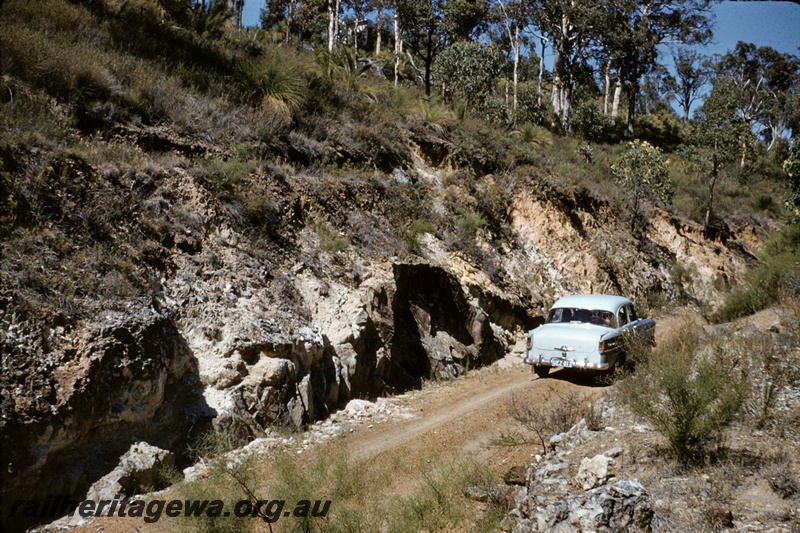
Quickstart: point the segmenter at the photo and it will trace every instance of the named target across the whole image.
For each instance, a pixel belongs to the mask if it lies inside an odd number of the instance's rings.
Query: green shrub
[[[800,271],[797,266],[798,258],[798,237],[800,237],[800,228],[789,226],[784,232],[775,237],[768,245],[764,260],[757,266],[746,273],[744,283],[736,287],[727,295],[723,304],[712,318],[714,322],[724,322],[752,314],[769,306],[784,296],[797,297],[800,293]]]
[[[718,340],[702,342],[699,330],[688,330],[672,336],[668,341],[663,342],[638,364],[636,372],[618,384],[620,397],[636,415],[641,416],[667,439],[670,454],[682,464],[692,464],[702,459],[705,449],[717,440],[722,429],[731,423],[746,399],[746,382],[743,375],[736,368],[736,363]]]
[[[335,252],[342,250],[351,244],[348,237],[339,231],[323,218],[319,217],[314,221],[314,228],[320,240],[320,246],[324,251]]]
[[[251,155],[249,146],[242,145],[234,148],[234,155],[226,159],[222,159],[216,158],[202,161],[202,168],[208,173],[214,185],[222,190],[230,192],[240,182],[248,175],[258,168],[258,163]]]
[[[544,127],[528,122],[523,125],[512,133],[518,136],[524,142],[539,147],[551,147],[553,143],[552,134]]]
[[[595,142],[608,141],[612,134],[614,126],[613,120],[602,112],[596,104],[590,103],[581,104],[575,111],[571,119],[571,127],[573,132],[584,140]]]
[[[551,113],[547,105],[544,101],[549,98],[544,97],[541,106],[538,102],[538,87],[536,83],[527,82],[519,83],[518,90],[518,103],[516,121],[518,123],[524,123],[528,122],[533,124],[542,126],[546,124]]]
[[[302,105],[307,91],[306,85],[301,73],[297,69],[297,65],[277,53],[270,53],[255,59],[246,61],[240,66],[237,78],[241,91],[248,100],[257,104],[268,104],[284,110],[287,114]]]
[[[420,237],[424,234],[432,232],[434,228],[432,223],[424,219],[414,219],[408,227],[405,234],[405,239],[409,250],[414,252],[418,251]]]
[[[686,302],[695,298],[694,289],[694,284],[698,274],[698,270],[695,264],[684,265],[683,263],[675,262],[669,270],[669,276],[670,280],[675,286],[678,296],[679,302]]]

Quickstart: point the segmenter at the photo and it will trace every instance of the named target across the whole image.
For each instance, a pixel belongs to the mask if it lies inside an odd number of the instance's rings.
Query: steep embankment
[[[135,442],[144,441],[172,450],[185,462],[186,442],[210,424],[247,442],[275,423],[298,426],[323,418],[353,398],[372,398],[413,388],[430,376],[453,376],[503,357],[520,332],[536,324],[545,307],[558,295],[577,291],[613,292],[642,297],[653,291],[675,294],[667,273],[675,260],[699,267],[697,292],[734,280],[758,244],[750,232],[723,242],[705,242],[698,227],[658,213],[641,237],[631,237],[614,206],[588,192],[558,189],[541,178],[520,176],[504,188],[487,175],[472,192],[457,187],[449,170],[428,168],[420,159],[415,167],[384,176],[316,177],[270,163],[251,173],[231,192],[179,159],[160,168],[94,168],[75,154],[55,155],[44,184],[26,197],[31,218],[18,220],[2,251],[5,259],[1,294],[3,502],[48,492],[81,495]],[[470,231],[410,230],[410,221],[423,213],[451,216],[442,206],[456,198],[468,202],[499,189],[507,200],[499,225],[478,225]]]

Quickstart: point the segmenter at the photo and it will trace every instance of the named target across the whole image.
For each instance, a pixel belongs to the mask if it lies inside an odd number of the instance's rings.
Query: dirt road
[[[511,466],[529,466],[534,455],[543,451],[538,443],[507,445],[500,443],[514,433],[525,433],[509,413],[512,397],[521,403],[547,401],[573,393],[588,402],[602,395],[604,388],[596,386],[592,380],[567,370],[556,370],[546,379],[538,379],[516,353],[489,367],[471,371],[455,380],[427,383],[422,390],[410,392],[390,400],[396,409],[406,415],[368,419],[355,426],[352,433],[338,439],[333,444],[337,451],[345,451],[350,464],[358,465],[369,472],[368,479],[379,479],[382,501],[406,497],[418,489],[421,482],[419,472],[434,471],[449,461],[466,459],[482,466],[498,483]],[[146,524],[136,518],[92,518],[74,531],[171,531],[179,522],[165,520],[155,524]],[[304,469],[330,451],[324,444],[306,450],[294,460]],[[275,472],[268,458],[264,458],[258,477],[262,483]],[[259,523],[256,531],[281,531],[281,527],[271,528]],[[218,486],[212,493],[224,493],[224,489]]]
[[[422,390],[407,394],[397,400],[415,416],[406,420],[393,420],[371,427],[361,427],[347,440],[352,457],[364,460],[372,460],[384,454],[432,454],[446,450],[461,450],[478,453],[482,457],[504,464],[518,460],[529,461],[531,448],[515,451],[496,446],[496,441],[503,435],[521,428],[512,418],[509,411],[512,396],[524,402],[542,401],[553,394],[565,395],[572,391],[586,396],[586,401],[603,393],[591,380],[565,371],[554,371],[548,379],[538,379],[522,361],[509,357],[498,365],[477,370],[455,380],[430,384]]]

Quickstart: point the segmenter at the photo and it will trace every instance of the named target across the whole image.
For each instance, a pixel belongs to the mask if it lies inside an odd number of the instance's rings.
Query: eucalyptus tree
[[[684,122],[688,122],[692,105],[702,97],[704,89],[708,84],[713,71],[709,58],[693,49],[682,47],[677,50],[673,56],[675,68],[675,75],[670,74],[665,77],[666,86],[671,97],[675,99],[681,109]]]
[[[658,46],[664,44],[681,44],[688,45],[708,42],[711,37],[710,3],[705,0],[616,0],[608,4],[609,15],[605,19],[610,22],[604,27],[604,34],[609,47],[614,53],[627,99],[628,112],[626,122],[626,133],[633,136],[635,116],[642,80],[656,66],[658,58]]]
[[[524,30],[531,21],[531,10],[528,0],[494,0],[492,17],[500,24],[507,39],[511,51],[513,67],[512,117],[516,121],[518,105],[519,68],[520,64],[521,50],[524,40]]]
[[[586,2],[572,0],[535,0],[530,3],[533,23],[538,27],[543,37],[549,42],[554,54],[552,107],[562,131],[566,133],[569,129],[578,69],[588,58],[591,45],[601,30],[607,9],[605,0]]]
[[[460,41],[453,44],[439,54],[433,66],[433,71],[447,98],[456,98],[463,102],[468,110],[472,110],[487,102],[493,95],[494,81],[500,73],[503,63],[502,55],[496,46],[467,41]]]
[[[260,15],[261,28],[280,31],[284,32],[284,41],[288,44],[294,39],[299,42],[319,24],[323,23],[322,19],[328,0],[266,0],[265,5],[261,10]]]
[[[697,150],[697,156],[703,170],[707,175],[707,193],[705,211],[703,221],[705,237],[710,237],[713,217],[715,189],[724,166],[734,161],[739,153],[740,146],[748,144],[752,136],[749,125],[737,111],[737,98],[733,86],[728,80],[720,79],[714,84],[714,88],[695,114],[688,140]]]
[[[334,48],[338,43],[341,8],[341,0],[327,0],[328,24],[328,52],[332,52]]]
[[[768,150],[774,146],[775,141],[796,124],[800,97],[800,59],[793,55],[781,53],[770,47],[757,47],[753,44],[738,42],[734,50],[727,53],[721,58],[718,68],[719,75],[728,79],[735,93],[738,113],[750,126],[761,125],[764,129],[768,142]],[[741,162],[744,166],[745,156],[743,151]]]
[[[460,39],[469,39],[473,37],[477,29],[485,25],[488,12],[487,0],[396,0],[396,7],[400,26],[404,36],[404,41],[412,52],[424,61],[424,81],[426,94],[430,95],[432,83],[431,68],[436,55],[452,43]]]

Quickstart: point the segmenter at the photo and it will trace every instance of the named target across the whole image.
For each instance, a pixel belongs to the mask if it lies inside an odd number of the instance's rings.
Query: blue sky
[[[781,52],[794,54],[800,56],[800,3],[785,1],[728,1],[714,4],[713,9],[716,16],[715,33],[715,43],[707,47],[705,53],[723,53],[734,48],[737,41],[751,42],[759,46],[770,46]],[[258,26],[260,10],[264,5],[264,0],[245,0],[243,19],[245,26]]]
[[[706,53],[723,53],[734,48],[737,41],[749,42],[759,46],[769,46],[781,52],[800,56],[800,3],[767,1],[730,2],[717,3],[713,8],[716,15],[716,22],[714,30],[714,43],[707,47]]]

